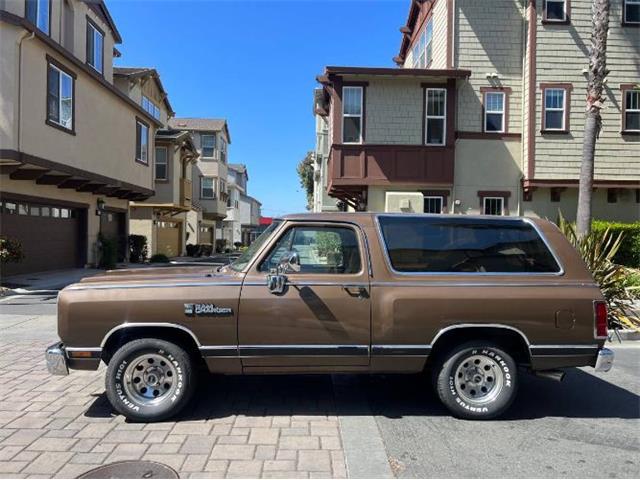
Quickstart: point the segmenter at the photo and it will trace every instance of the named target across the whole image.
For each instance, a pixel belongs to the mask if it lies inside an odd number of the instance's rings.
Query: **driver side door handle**
[[[342,288],[349,296],[364,299],[368,298],[368,291],[366,287],[357,285],[343,285]]]

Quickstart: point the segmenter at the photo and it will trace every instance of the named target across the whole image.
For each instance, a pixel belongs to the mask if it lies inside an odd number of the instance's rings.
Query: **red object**
[[[608,336],[607,321],[608,316],[607,307],[606,303],[598,301],[594,303],[595,329],[595,333],[597,338],[604,338]]]
[[[272,224],[273,220],[273,218],[271,217],[260,217],[259,224],[262,226],[267,226]]]

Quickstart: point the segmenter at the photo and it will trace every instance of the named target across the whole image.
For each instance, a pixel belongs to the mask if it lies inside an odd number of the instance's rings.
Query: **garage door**
[[[2,264],[2,276],[60,269],[80,267],[84,266],[86,251],[86,218],[87,210],[83,208],[72,208],[60,205],[13,200],[4,198],[1,203],[0,224],[0,234],[6,237],[17,241],[21,244],[24,257],[21,262]]]
[[[158,245],[157,252],[165,255],[168,257],[174,257],[180,255],[181,250],[180,246],[181,230],[181,223],[168,221],[159,221],[157,225],[157,233]]]

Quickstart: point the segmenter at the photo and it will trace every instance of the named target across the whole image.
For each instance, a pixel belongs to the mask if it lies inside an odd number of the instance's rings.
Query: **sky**
[[[123,39],[118,48],[123,55],[114,62],[119,66],[155,67],[158,71],[176,116],[227,118],[230,130],[229,162],[247,164],[249,175],[248,193],[261,201],[264,217],[305,211],[306,199],[297,176],[296,165],[315,144],[315,124],[312,112],[315,78],[328,65],[371,66],[395,66],[391,60],[398,52],[401,36],[399,29],[406,21],[410,0],[290,0],[286,1],[198,0],[107,0],[107,4]]]

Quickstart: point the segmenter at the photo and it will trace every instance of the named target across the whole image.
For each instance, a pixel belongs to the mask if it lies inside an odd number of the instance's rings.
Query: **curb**
[[[628,341],[640,341],[640,331],[631,329],[621,329],[617,330],[613,330],[611,334],[611,343],[615,342],[615,340]]]
[[[338,408],[338,416],[348,478],[395,478],[390,465],[382,437],[375,419],[360,385],[361,379],[353,376],[332,375],[332,380],[335,400]]]

